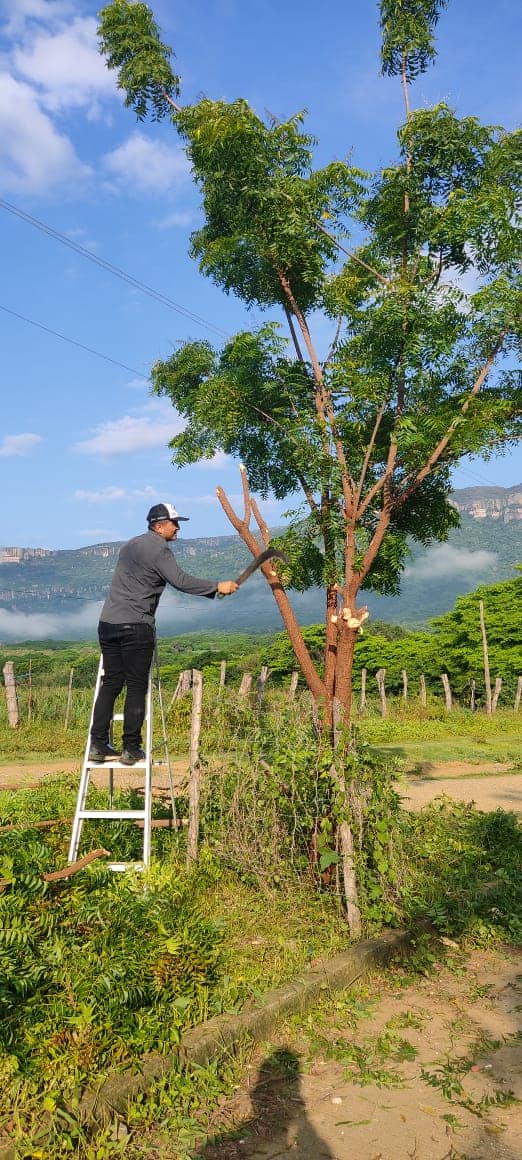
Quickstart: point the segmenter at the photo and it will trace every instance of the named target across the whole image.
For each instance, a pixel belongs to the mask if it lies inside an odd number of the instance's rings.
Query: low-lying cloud
[[[90,602],[74,612],[45,613],[34,613],[12,612],[0,607],[0,641],[15,643],[26,640],[65,639],[95,639],[97,634],[97,625],[102,605],[100,602]]]
[[[419,580],[423,579],[430,580],[458,575],[471,576],[475,573],[479,575],[486,569],[493,567],[497,560],[497,554],[486,550],[471,550],[458,548],[448,544],[437,544],[430,548],[426,554],[407,567],[404,572],[404,576],[412,579]]]

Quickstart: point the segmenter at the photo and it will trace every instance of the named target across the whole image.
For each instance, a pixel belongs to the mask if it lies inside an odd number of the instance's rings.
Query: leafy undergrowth
[[[0,1128],[19,1143],[17,1158],[74,1156],[96,1160],[121,1154],[121,1145],[102,1133],[90,1142],[78,1124],[77,1109],[82,1090],[109,1070],[133,1068],[144,1053],[174,1049],[184,1029],[220,1012],[238,1010],[246,999],[297,974],[307,963],[346,947],[348,938],[335,889],[335,877],[326,885],[310,872],[298,875],[277,863],[271,885],[257,879],[255,863],[248,874],[235,872],[230,853],[224,861],[206,844],[195,870],[185,871],[183,837],[164,829],[153,831],[154,861],[147,874],[114,875],[97,861],[67,882],[44,883],[41,874],[65,865],[69,826],[35,829],[38,820],[72,817],[77,788],[61,778],[46,781],[39,789],[0,794],[0,824],[17,824],[0,835],[0,877],[6,882],[0,897],[0,1080],[4,1094]],[[442,932],[478,946],[522,938],[521,828],[514,817],[501,811],[487,814],[441,799],[417,815],[396,811],[390,831],[379,838],[379,850],[360,862],[360,885],[366,934],[429,914]],[[189,1074],[177,1071],[157,1089],[157,1095],[134,1105],[129,1120],[132,1131],[182,1107],[189,1123],[204,1100],[211,1104],[236,1073],[231,1063]],[[118,860],[139,858],[141,831],[123,823],[102,823],[85,836],[84,849],[105,845]],[[47,1143],[38,1142],[43,1116]],[[101,804],[100,791],[93,790],[93,805]],[[127,793],[125,805],[136,804],[135,795]],[[207,821],[207,844],[212,835]]]

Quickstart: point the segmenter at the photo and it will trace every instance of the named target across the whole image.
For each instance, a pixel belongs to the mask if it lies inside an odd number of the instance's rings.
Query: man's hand
[[[237,591],[239,586],[236,581],[232,580],[227,580],[219,582],[217,587],[219,595],[224,596],[230,595]]]

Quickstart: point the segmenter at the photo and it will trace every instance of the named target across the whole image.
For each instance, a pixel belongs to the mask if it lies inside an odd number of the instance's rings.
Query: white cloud
[[[109,486],[99,491],[76,490],[74,494],[75,499],[92,503],[101,503],[141,498],[151,499],[157,497],[158,493],[153,487],[147,486],[142,489],[137,489],[129,490],[121,487]]]
[[[36,446],[42,442],[42,436],[32,433],[23,433],[15,435],[5,435],[0,446],[0,457],[16,457],[25,456],[31,452]]]
[[[168,192],[175,185],[179,185],[188,173],[188,162],[182,150],[150,139],[137,130],[130,136],[126,142],[104,157],[104,165],[109,174],[115,178],[118,184],[123,184],[128,192],[132,187],[139,192],[154,192],[161,194]]]
[[[50,110],[57,111],[74,107],[90,107],[101,97],[116,95],[115,75],[110,73],[98,51],[96,32],[96,21],[94,17],[76,17],[73,21],[56,31],[43,30],[33,35],[29,43],[15,49],[12,57],[16,72],[40,89],[42,103]]]
[[[471,551],[466,549],[460,549],[448,544],[436,544],[425,555],[405,569],[404,575],[415,579],[434,578],[442,578],[446,576],[478,574],[487,568],[493,567],[497,559],[497,554],[486,550]]]
[[[29,21],[38,21],[52,26],[69,14],[72,9],[68,0],[15,0],[9,7],[8,21],[5,27],[6,35],[14,37],[24,31]]]
[[[185,227],[193,224],[196,219],[194,214],[189,211],[174,211],[154,223],[158,229],[168,229],[174,227]]]
[[[180,420],[173,411],[170,417],[161,418],[155,421],[147,416],[139,417],[128,416],[100,424],[91,437],[74,445],[73,450],[79,454],[96,455],[109,457],[128,454],[160,446],[166,447],[175,434],[183,428]]]
[[[28,85],[15,79],[8,72],[2,72],[0,77],[0,187],[5,191],[30,192],[41,192],[56,184],[85,178],[89,171],[80,161],[70,140],[59,132],[51,120],[39,107],[36,95]]]

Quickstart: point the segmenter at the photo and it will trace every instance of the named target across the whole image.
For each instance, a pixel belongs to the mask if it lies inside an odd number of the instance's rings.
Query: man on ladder
[[[189,518],[180,516],[170,503],[160,503],[151,508],[147,517],[149,531],[128,541],[121,549],[109,591],[101,612],[98,632],[103,662],[103,676],[93,712],[88,760],[92,764],[118,759],[124,765],[132,765],[145,759],[141,734],[145,713],[145,705],[155,637],[155,612],[162,593],[167,583],[180,591],[212,598],[218,593],[223,597],[237,591],[238,584],[235,580],[215,581],[196,578],[182,570],[168,547],[169,542],[175,541],[181,522]],[[110,743],[110,732],[115,700],[125,685],[126,691],[123,719],[123,751],[120,756]]]

